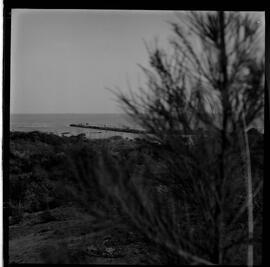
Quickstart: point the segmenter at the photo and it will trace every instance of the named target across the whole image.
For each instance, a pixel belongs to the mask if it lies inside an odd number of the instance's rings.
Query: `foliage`
[[[140,94],[132,93],[128,95],[115,91],[125,111],[150,133],[146,135],[147,140],[157,142],[162,145],[161,154],[167,170],[166,174],[162,177],[152,174],[152,178],[158,180],[160,184],[165,185],[173,195],[172,201],[183,209],[167,214],[165,218],[155,210],[148,214],[148,207],[142,205],[150,201],[142,195],[132,200],[125,200],[125,195],[139,194],[139,190],[123,182],[123,190],[119,193],[120,184],[113,197],[120,199],[124,209],[140,230],[148,235],[150,241],[164,244],[173,253],[191,262],[224,264],[231,263],[232,258],[227,254],[230,248],[247,243],[247,229],[243,223],[239,229],[236,222],[246,209],[246,185],[250,191],[253,183],[254,192],[260,192],[262,184],[262,176],[250,183],[251,177],[245,171],[251,165],[246,163],[247,153],[244,131],[263,113],[264,66],[263,49],[260,45],[262,31],[253,15],[234,12],[190,12],[184,20],[171,24],[174,35],[170,42],[173,49],[172,55],[158,47],[148,48],[150,68],[142,67],[148,81],[146,88],[140,88]],[[177,231],[169,218],[178,215],[177,221],[182,225],[189,225],[185,230]],[[186,145],[183,139],[183,134],[193,137],[194,145]],[[253,212],[249,195],[249,215]],[[131,206],[143,206],[137,210]],[[254,224],[249,216],[249,223]],[[151,220],[156,217],[156,222]],[[244,225],[244,231],[240,229]],[[246,261],[242,257],[242,263]]]

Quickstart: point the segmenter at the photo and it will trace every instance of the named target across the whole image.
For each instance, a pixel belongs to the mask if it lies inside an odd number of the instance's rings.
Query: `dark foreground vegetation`
[[[108,139],[89,140],[82,135],[67,137],[60,137],[56,135],[37,132],[26,133],[22,132],[11,132],[10,137],[9,216],[9,263],[98,263],[127,264],[148,263],[159,257],[155,247],[151,247],[143,237],[128,225],[112,225],[107,230],[100,233],[93,216],[89,215],[89,210],[98,212],[103,201],[99,186],[96,179],[98,175],[102,175],[104,170],[99,169],[97,165],[100,153],[109,153],[115,161],[124,166],[125,162],[132,162],[133,167],[130,171],[131,176],[139,172],[143,161],[142,155],[151,155],[150,147],[144,145],[142,139],[130,140],[115,136]],[[113,211],[116,207],[113,202],[107,213],[108,218],[118,213]],[[87,186],[80,184],[86,182]]]
[[[106,139],[93,140],[85,139],[83,135],[70,137],[61,137],[51,134],[36,132],[27,133],[19,132],[11,132],[10,139],[10,168],[9,191],[10,198],[9,219],[9,261],[15,263],[86,263],[139,264],[156,263],[160,264],[173,263],[186,263],[169,252],[164,254],[164,247],[150,239],[136,227],[130,218],[121,208],[121,202],[110,199],[108,190],[114,190],[114,185],[99,183],[108,175],[117,180],[121,172],[130,177],[129,183],[133,185],[137,184],[139,189],[148,193],[147,205],[152,207],[153,217],[148,219],[150,223],[157,216],[162,219],[168,213],[173,213],[177,208],[172,203],[179,198],[171,185],[165,186],[164,182],[157,180],[167,175],[170,170],[165,167],[166,163],[162,155],[166,152],[167,148],[157,144],[147,143],[141,139],[129,140],[118,137]],[[262,178],[263,154],[263,135],[253,129],[249,132],[254,188]],[[254,241],[255,264],[260,264],[262,253],[261,249],[262,237],[262,195],[261,190],[254,198],[254,215],[256,219]],[[209,233],[201,232],[199,214],[191,213],[193,217],[182,219],[178,228],[190,235],[190,227],[199,248],[207,248],[204,243]],[[240,263],[245,263],[246,248],[235,243],[228,251],[233,262]],[[231,230],[228,239],[232,239],[246,230],[246,214],[244,213]],[[196,202],[196,197],[191,195],[194,200],[190,207],[183,207],[188,209],[201,204]],[[196,150],[196,143],[203,137],[197,136],[193,146]],[[245,198],[244,191],[242,195],[236,195],[235,198]],[[183,141],[182,149],[190,145]],[[138,197],[134,191],[130,199]],[[105,218],[103,224],[96,218]],[[210,251],[203,251],[206,258]],[[136,212],[144,212],[144,208],[140,209]],[[105,185],[107,190],[101,190]],[[182,194],[188,193],[188,188]],[[158,219],[152,223],[159,223]],[[184,178],[186,174],[180,174]]]

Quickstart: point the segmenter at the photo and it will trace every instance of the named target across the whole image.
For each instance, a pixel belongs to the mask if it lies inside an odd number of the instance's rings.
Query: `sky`
[[[144,76],[138,65],[148,66],[148,61],[147,51],[144,42],[151,43],[157,37],[160,45],[166,46],[168,37],[172,34],[168,22],[176,17],[174,12],[156,11],[133,11],[77,10],[38,10],[12,9],[11,41],[11,85],[10,108],[11,113],[117,113],[122,112],[113,94],[107,88],[119,87],[123,92],[128,91],[127,87],[128,81],[135,90],[143,82]]]
[[[74,10],[55,10],[13,9],[11,25],[11,72],[10,109],[11,113],[118,113],[122,111],[113,94],[107,88],[118,88],[122,91],[128,93],[128,83],[134,91],[141,85],[145,85],[145,76],[138,65],[149,66],[147,50],[144,43],[153,44],[155,39],[159,39],[157,43],[167,51],[168,47],[168,39],[173,35],[168,21],[175,21],[176,17],[175,11],[160,11]]]

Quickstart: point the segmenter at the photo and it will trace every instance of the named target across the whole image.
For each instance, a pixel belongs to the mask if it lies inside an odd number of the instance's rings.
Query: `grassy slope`
[[[131,159],[134,163],[134,173],[142,162],[142,153],[147,153],[142,147],[140,141],[128,141],[121,138],[113,138],[106,140],[86,140],[82,137],[63,137],[35,132],[31,133],[11,133],[10,152],[10,203],[9,252],[10,262],[21,263],[64,263],[131,264],[146,263],[149,258],[157,258],[157,251],[149,246],[135,231],[124,227],[104,232],[100,235],[96,235],[89,215],[76,201],[67,189],[66,185],[74,186],[74,175],[80,177],[85,174],[79,172],[86,162],[90,167],[94,164],[95,154],[106,144],[113,156],[121,162]],[[256,176],[262,176],[263,156],[263,140],[255,135],[251,135],[252,160]],[[95,190],[94,185],[89,192],[91,196],[90,202],[95,200]],[[72,166],[68,160],[69,157],[74,159],[76,166]],[[154,165],[158,173],[158,165]],[[87,176],[91,175],[91,171]]]
[[[11,133],[10,154],[10,194],[9,261],[15,263],[67,263],[128,264],[147,263],[149,248],[135,233],[122,227],[112,232],[105,232],[101,235],[96,236],[91,225],[91,218],[76,202],[65,188],[65,183],[73,183],[72,177],[73,171],[67,160],[67,155],[77,158],[84,156],[83,152],[86,147],[95,152],[106,143],[115,157],[126,157],[130,153],[136,154],[136,142],[128,141],[121,138],[115,138],[104,140],[88,141],[81,137],[63,138],[52,135],[39,133],[15,133]]]

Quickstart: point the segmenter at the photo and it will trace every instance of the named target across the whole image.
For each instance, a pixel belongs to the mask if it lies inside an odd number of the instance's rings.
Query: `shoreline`
[[[132,140],[137,138],[141,138],[140,134],[125,132],[121,134],[121,133],[117,134],[117,131],[113,131],[112,135],[107,133],[111,131],[106,130],[90,132],[87,133],[83,132],[78,133],[70,132],[64,131],[66,132],[59,132],[47,131],[35,130],[25,131],[21,130],[17,130],[11,129],[13,130],[9,130],[10,134],[18,133],[31,134],[35,133],[49,135],[53,135],[58,137],[71,138],[81,137],[89,140],[108,139],[116,137],[120,137],[123,139],[127,139]],[[125,136],[126,134],[130,134],[130,136]],[[132,136],[133,134],[137,136]]]

